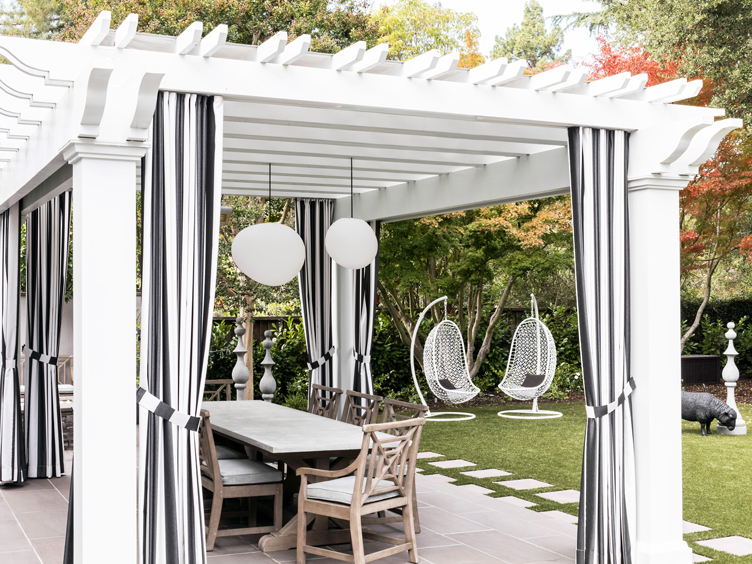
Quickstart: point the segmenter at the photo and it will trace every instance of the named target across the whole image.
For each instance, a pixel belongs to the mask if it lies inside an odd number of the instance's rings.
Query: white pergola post
[[[354,313],[352,300],[353,292],[353,271],[333,263],[334,274],[332,288],[333,318],[333,341],[336,347],[336,353],[334,357],[334,386],[344,390],[353,389],[354,358],[353,354],[355,329],[354,320]]]
[[[682,481],[681,382],[679,340],[675,332],[680,323],[680,296],[679,191],[686,186],[687,179],[654,177],[629,179],[631,318],[632,373],[638,385],[633,395],[637,499],[635,564],[690,564],[692,552],[682,537]]]
[[[74,406],[74,436],[75,452],[74,475],[74,563],[79,564],[110,561],[115,550],[119,562],[137,561],[136,464],[136,368],[135,343],[136,283],[134,259],[136,255],[136,165],[145,151],[141,147],[78,143],[74,141],[65,148],[64,157],[73,167],[73,180],[74,348],[76,364]]]

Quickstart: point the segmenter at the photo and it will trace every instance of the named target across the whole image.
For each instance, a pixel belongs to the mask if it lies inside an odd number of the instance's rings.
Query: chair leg
[[[299,503],[297,519],[298,519],[297,526],[297,551],[296,564],[306,564],[306,555],[304,551],[304,546],[306,542],[307,518],[304,509],[304,500],[300,499]]]
[[[352,551],[353,551],[354,564],[365,564],[365,558],[363,537],[361,517],[359,512],[351,511],[350,516],[350,527]]]
[[[417,502],[417,494],[415,489],[413,489],[412,504],[412,508],[414,516],[415,529],[415,533],[418,534],[421,532],[420,522],[418,509]]]
[[[403,523],[406,541],[412,544],[408,552],[408,556],[411,563],[417,564],[418,562],[417,540],[415,534],[415,517],[413,514],[413,503],[409,503],[403,507]]]
[[[223,497],[215,492],[212,498],[211,512],[208,526],[206,542],[206,548],[207,552],[212,551],[214,547],[221,515],[223,501]]]

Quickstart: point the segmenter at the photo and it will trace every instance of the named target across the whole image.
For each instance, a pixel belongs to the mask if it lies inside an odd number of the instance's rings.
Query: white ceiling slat
[[[624,97],[642,91],[647,83],[648,75],[645,73],[633,76],[632,76],[625,87],[621,90],[614,91],[608,94],[607,97],[613,99]]]
[[[524,72],[527,68],[527,61],[521,59],[507,64],[502,74],[494,79],[487,81],[486,85],[495,86],[500,86],[509,85],[523,78]]]
[[[9,83],[8,76],[9,73],[4,73],[4,68],[0,68],[0,91],[4,92],[9,95],[16,98],[27,100],[30,107],[35,108],[41,108],[54,109],[56,106],[56,102],[39,100],[32,93],[24,92],[15,88]],[[2,65],[2,67],[5,67],[9,65]]]
[[[284,189],[280,191],[279,197],[292,198],[310,198],[312,197],[326,199],[334,199],[349,196],[349,192],[346,194],[330,192],[319,190],[289,189]],[[250,188],[239,187],[232,185],[227,186],[222,185],[222,194],[227,195],[254,196],[261,197],[268,196],[268,189]],[[0,157],[0,169],[2,160]]]
[[[300,165],[284,163],[273,163],[273,176],[307,177],[319,179],[332,179],[349,181],[350,177],[349,163],[341,163],[340,167],[322,165],[320,166]],[[353,176],[355,180],[388,183],[398,183],[418,180],[430,175],[424,173],[420,174],[416,173],[386,170],[382,169],[369,169],[361,168],[354,163]],[[259,160],[240,163],[224,163],[223,172],[243,175],[268,176],[268,163]]]
[[[365,55],[367,45],[365,41],[360,41],[341,50],[333,55],[331,59],[329,68],[338,71],[342,71],[362,60]]]
[[[186,55],[190,53],[200,45],[203,28],[203,22],[194,22],[177,37],[172,48],[172,52],[179,55]]]
[[[316,155],[292,155],[265,152],[263,149],[252,153],[246,152],[238,152],[231,155],[225,155],[223,160],[224,166],[243,167],[258,165],[267,167],[270,162],[274,167],[285,166],[302,168],[319,171],[336,170],[345,170],[349,176],[350,164],[349,158],[331,157]],[[421,177],[450,173],[468,166],[469,165],[451,165],[446,163],[425,165],[421,164],[396,162],[391,164],[388,168],[373,162],[355,160],[354,165],[354,170],[359,171],[398,174],[407,174]]]
[[[666,97],[660,100],[662,103],[670,103],[693,98],[699,94],[703,85],[701,78],[693,81],[687,82],[683,89],[675,95]]]
[[[90,46],[95,47],[100,45],[107,36],[110,30],[111,20],[111,11],[101,11],[95,20],[79,41],[79,45]]]
[[[136,37],[138,24],[138,15],[133,13],[128,16],[118,28],[115,35],[114,42],[114,46],[118,49],[125,49],[133,40]]]
[[[455,71],[459,62],[460,54],[456,52],[452,52],[446,55],[445,55],[439,59],[434,68],[417,76],[427,80],[438,80]]]
[[[587,71],[580,69],[573,69],[567,80],[557,85],[547,88],[546,91],[553,92],[562,92],[571,93],[576,89],[585,85],[588,77]]]
[[[228,26],[224,24],[221,24],[216,27],[205,37],[201,41],[199,47],[199,55],[205,58],[209,58],[213,56],[225,45],[228,34]]]
[[[272,174],[272,186],[279,184],[285,184],[305,186],[318,186],[336,188],[344,188],[349,189],[350,183],[350,178],[321,179],[310,175],[301,175],[297,176]],[[227,171],[223,171],[222,177],[223,181],[230,181],[252,185],[268,185],[268,174],[251,175]],[[398,184],[398,182],[365,181],[354,179],[353,183],[354,189],[376,189]]]
[[[680,93],[687,83],[686,77],[667,82],[649,87],[641,91],[623,97],[623,98],[637,101],[658,103],[665,99],[676,95]]]
[[[366,51],[361,61],[352,65],[349,70],[359,73],[367,72],[381,64],[385,61],[389,50],[389,45],[386,43],[382,43]]]
[[[286,31],[280,31],[256,48],[254,62],[265,63],[270,62],[282,53],[284,52],[287,42],[288,36]]]
[[[441,56],[439,50],[433,49],[409,60],[391,70],[387,71],[381,74],[408,78],[414,78],[435,68]]]
[[[282,53],[270,62],[277,64],[280,64],[284,66],[291,65],[307,54],[309,50],[311,41],[311,35],[305,34],[300,36],[290,43],[286,45]]]

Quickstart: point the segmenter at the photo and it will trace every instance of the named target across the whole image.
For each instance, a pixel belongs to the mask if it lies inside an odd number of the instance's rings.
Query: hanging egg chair
[[[509,410],[497,412],[502,417],[521,419],[544,419],[562,417],[560,412],[539,410],[537,400],[549,389],[555,373],[557,357],[555,343],[551,332],[539,318],[538,308],[535,296],[531,293],[531,316],[520,323],[514,334],[505,376],[499,387],[505,394],[517,400],[534,402],[531,410]]]
[[[430,389],[437,398],[452,404],[458,404],[471,400],[481,391],[472,383],[468,368],[465,348],[460,329],[456,324],[447,319],[446,310],[447,297],[445,296],[430,303],[422,312],[416,325],[411,344],[411,367],[414,383],[422,404],[428,406],[423,396],[416,376],[414,354],[419,328],[426,314],[433,306],[442,301],[444,302],[444,319],[430,331],[424,345],[423,363],[425,376]],[[425,416],[429,421],[457,421],[474,419],[475,415],[470,413],[448,412],[431,412],[429,408]]]

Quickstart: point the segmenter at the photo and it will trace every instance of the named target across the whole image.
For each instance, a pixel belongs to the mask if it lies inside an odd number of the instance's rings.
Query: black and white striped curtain
[[[140,404],[139,483],[139,561],[143,564],[171,563],[192,564],[206,562],[202,489],[199,467],[197,423],[205,380],[214,302],[221,188],[222,98],[170,93],[160,93],[151,128],[152,147],[146,157],[143,202],[143,269],[140,390],[137,397]]]
[[[0,215],[0,251],[1,255],[0,270],[0,361],[3,365],[0,369],[0,482],[21,483],[25,481],[27,469],[25,438],[20,403],[20,385],[17,364],[19,281],[20,221],[20,205],[16,204]]]
[[[27,444],[28,478],[60,477],[64,471],[64,457],[60,408],[58,390],[58,375],[57,360],[59,349],[62,313],[66,286],[71,214],[71,192],[64,192],[32,212],[27,216],[26,263],[27,322],[25,353],[25,427]]]
[[[371,366],[371,354],[374,332],[375,321],[377,313],[376,308],[379,256],[378,252],[372,263],[364,268],[353,270],[354,311],[355,323],[354,348],[353,352],[355,359],[353,386],[354,391],[369,394],[373,394],[373,380]],[[380,232],[380,221],[370,222],[378,240]]]
[[[332,261],[325,247],[325,236],[332,222],[334,207],[334,200],[320,199],[297,199],[296,204],[296,214],[295,218],[296,230],[304,242],[306,252],[305,261],[299,275],[302,317],[304,325],[308,355],[309,381],[309,397],[312,383],[331,387],[333,382],[332,359],[335,352],[332,334]]]
[[[628,218],[627,175],[629,134],[625,132],[573,127],[569,129],[569,156],[571,180],[579,331],[587,416],[579,511],[577,553],[577,564],[614,563],[631,564],[634,544],[636,503],[633,420],[630,394],[635,387],[630,371],[629,224]]]

